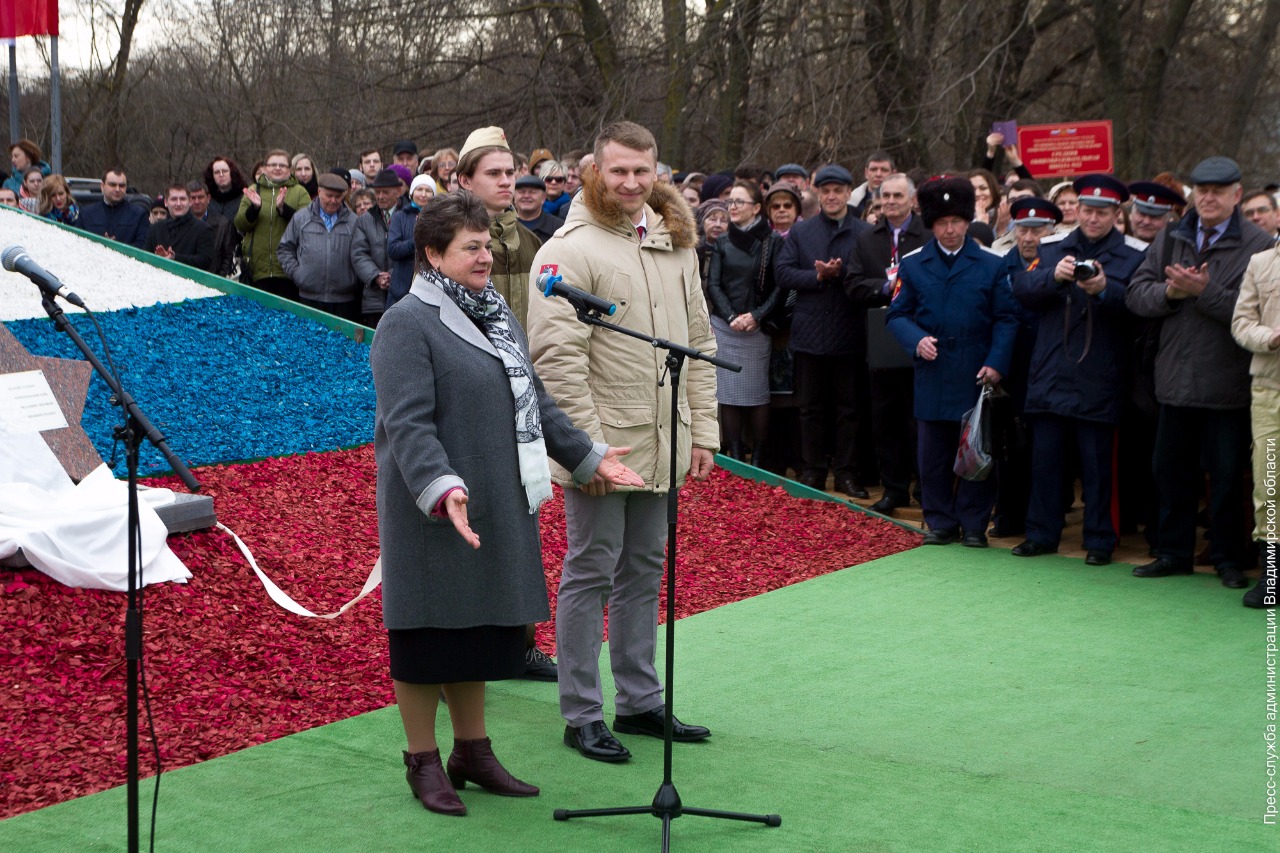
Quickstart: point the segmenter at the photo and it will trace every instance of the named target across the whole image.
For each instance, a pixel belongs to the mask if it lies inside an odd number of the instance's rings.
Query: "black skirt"
[[[526,640],[526,625],[513,626],[481,626],[459,629],[425,628],[398,630],[388,630],[391,676],[394,680],[417,684],[445,684],[476,681],[491,681],[515,678],[523,674],[525,668]]]

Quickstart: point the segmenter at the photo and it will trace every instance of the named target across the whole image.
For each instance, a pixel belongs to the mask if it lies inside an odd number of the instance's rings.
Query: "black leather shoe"
[[[1156,578],[1177,575],[1189,575],[1193,573],[1193,567],[1189,564],[1181,565],[1165,558],[1157,558],[1153,562],[1133,568],[1132,575],[1141,578]]]
[[[1264,562],[1264,572],[1258,583],[1243,596],[1242,602],[1245,607],[1268,609],[1276,607],[1277,595],[1275,577],[1268,577]]]
[[[834,484],[835,490],[856,499],[865,499],[869,497],[868,490],[859,485],[850,477],[837,477]]]
[[[909,502],[900,500],[886,495],[868,507],[871,510],[887,516],[892,516],[895,510],[900,507],[907,506]]]
[[[987,548],[989,544],[987,536],[983,533],[979,531],[967,531],[963,534],[962,541],[962,545],[966,547],[977,548]]]
[[[631,754],[612,734],[601,719],[580,727],[566,726],[564,734],[564,743],[580,752],[583,756],[598,761],[614,763],[628,760]]]
[[[954,528],[944,528],[929,531],[925,534],[922,545],[948,545],[957,541],[960,537],[959,529]]]
[[[1029,539],[1011,549],[1011,555],[1019,557],[1037,557],[1045,554],[1056,553],[1057,549],[1048,546],[1034,540]]]
[[[664,735],[664,706],[644,713],[632,715],[616,715],[613,728],[620,733],[647,735],[662,739]],[[672,716],[673,742],[694,742],[706,739],[712,734],[706,727],[685,724]]]
[[[557,663],[535,646],[527,650],[525,658],[525,669],[520,678],[526,680],[554,682],[558,680]]]
[[[826,473],[822,474],[808,472],[801,474],[800,481],[805,486],[821,491],[825,491],[826,485]]]
[[[1224,564],[1217,567],[1217,571],[1223,586],[1232,589],[1244,589],[1249,585],[1242,571],[1238,566],[1230,564]]]
[[[1105,566],[1110,564],[1112,560],[1110,552],[1103,550],[1088,550],[1085,560],[1086,565],[1093,566]]]

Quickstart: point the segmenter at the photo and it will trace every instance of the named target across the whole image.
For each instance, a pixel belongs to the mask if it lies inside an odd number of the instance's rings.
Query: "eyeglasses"
[[[444,162],[437,164],[438,168],[445,169],[454,169],[457,165],[457,161],[450,161],[448,162]]]
[[[730,198],[725,202],[727,207],[735,208],[756,203],[753,201],[748,201]]]
[[[286,169],[290,168],[289,163],[280,163],[267,163],[266,166],[268,168],[277,169],[281,168]]]
[[[559,184],[565,182],[565,178],[562,176],[552,176],[544,179],[544,182],[550,184]]]
[[[1246,217],[1260,216],[1275,212],[1272,208],[1265,206],[1257,206],[1259,207],[1247,208],[1242,208],[1242,212]]]

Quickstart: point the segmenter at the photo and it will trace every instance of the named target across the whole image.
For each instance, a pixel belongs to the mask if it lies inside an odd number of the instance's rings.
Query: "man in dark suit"
[[[998,383],[1008,369],[1018,326],[1017,310],[1003,259],[966,235],[974,214],[975,196],[971,183],[965,178],[940,178],[929,181],[917,191],[922,222],[934,234],[924,247],[904,257],[899,269],[899,288],[887,316],[887,327],[915,360],[914,413],[917,421],[919,452],[918,462],[924,518],[929,530],[923,543],[943,546],[959,539],[968,547],[987,547],[986,531],[995,495],[993,480],[958,480],[953,471],[964,414],[978,402],[979,386]]]
[[[854,179],[846,168],[833,164],[819,168],[814,183],[821,199],[821,214],[792,227],[777,260],[776,275],[780,288],[797,291],[790,342],[795,359],[795,384],[801,424],[801,450],[805,466],[800,481],[814,488],[824,489],[830,460],[837,490],[858,498],[868,497],[864,480],[870,476],[867,467],[858,456],[860,432],[868,435],[865,450],[870,457],[870,432],[861,421],[859,395],[866,396],[865,311],[852,306],[842,287],[846,262],[851,256],[858,236],[871,227],[857,218],[849,204]]]
[[[890,516],[897,508],[909,506],[911,480],[915,473],[916,429],[913,415],[913,370],[911,366],[889,366],[903,356],[896,342],[891,342],[892,351],[880,352],[870,333],[870,324],[884,322],[883,311],[868,310],[868,357],[871,419],[880,479],[884,486],[884,496],[869,508]],[[918,216],[913,214],[916,196],[914,183],[904,174],[896,173],[885,179],[880,186],[881,218],[875,226],[859,234],[843,286],[851,303],[869,310],[889,305],[897,284],[898,268],[901,258],[924,245],[929,235]]]

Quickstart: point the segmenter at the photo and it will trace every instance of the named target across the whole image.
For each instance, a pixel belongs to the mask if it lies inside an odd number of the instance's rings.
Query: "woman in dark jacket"
[[[506,796],[537,796],[539,789],[515,778],[495,758],[485,725],[485,681],[518,677],[525,671],[526,624],[549,618],[536,509],[552,495],[548,457],[571,469],[578,484],[598,478],[615,485],[642,486],[643,480],[617,458],[629,450],[594,442],[555,405],[532,369],[525,334],[490,280],[489,219],[482,201],[464,191],[431,199],[418,218],[414,231],[416,259],[422,271],[405,299],[386,312],[370,352],[376,395],[377,506],[383,570],[383,620],[389,636],[391,674],[408,745],[404,758],[410,788],[428,810],[458,816],[467,812],[456,791],[469,783]],[[453,751],[445,770],[435,736],[435,718],[442,690],[454,730]]]
[[[203,181],[210,195],[209,209],[222,215],[230,221],[234,221],[239,209],[246,183],[243,173],[233,159],[226,157],[216,157],[206,166],[202,176]]]
[[[386,305],[388,309],[408,294],[415,272],[414,230],[419,213],[436,194],[435,181],[429,174],[422,174],[415,177],[411,182],[408,202],[393,214],[388,229],[387,255],[391,266],[391,282],[387,292]]]
[[[717,369],[717,385],[722,445],[730,457],[744,461],[746,455],[743,433],[746,419],[750,417],[755,448],[761,448],[767,438],[770,396],[769,379],[771,340],[760,326],[781,298],[773,277],[773,261],[783,239],[774,234],[768,220],[762,216],[763,198],[758,184],[740,180],[734,184],[727,202],[730,229],[715,241],[710,257],[707,292],[719,357],[742,366],[741,373]]]

